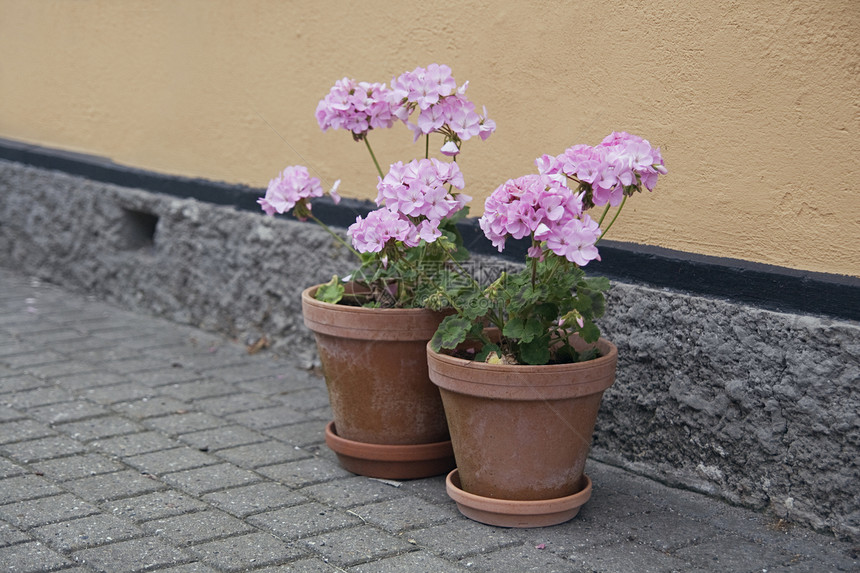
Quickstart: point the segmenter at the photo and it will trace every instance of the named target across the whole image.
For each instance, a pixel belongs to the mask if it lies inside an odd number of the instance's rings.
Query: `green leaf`
[[[513,318],[508,321],[505,324],[502,331],[503,336],[516,339],[521,339],[525,331],[525,321],[521,318]]]
[[[549,343],[548,337],[538,337],[527,343],[523,343],[519,345],[520,355],[521,360],[527,364],[534,365],[538,365],[547,364],[550,358]]]
[[[444,318],[431,340],[431,349],[438,353],[443,348],[452,349],[464,341],[471,326],[471,322],[465,318],[461,318],[456,315],[450,315]]]
[[[590,277],[584,280],[584,281],[588,287],[592,290],[599,291],[605,291],[609,290],[610,286],[610,282],[608,278],[604,277]]]
[[[494,353],[500,357],[501,353],[499,346],[492,344],[485,344],[482,348],[480,352],[477,353],[474,359],[477,362],[485,362],[490,353]]]
[[[584,326],[579,331],[580,336],[582,337],[585,342],[592,343],[597,341],[600,336],[600,332],[598,327],[590,320],[586,320]]]
[[[333,275],[331,281],[320,286],[315,293],[315,298],[320,301],[333,304],[337,303],[342,299],[344,292],[344,287],[337,275]]]
[[[537,305],[534,310],[537,315],[542,319],[548,321],[552,321],[558,318],[559,310],[557,305],[549,302]]]

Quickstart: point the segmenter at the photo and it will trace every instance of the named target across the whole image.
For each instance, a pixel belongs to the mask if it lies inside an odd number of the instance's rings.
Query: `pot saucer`
[[[334,421],[328,423],[325,429],[326,445],[335,452],[342,467],[355,474],[371,477],[389,479],[414,479],[434,476],[446,473],[455,465],[452,445],[450,440],[432,443],[396,445],[367,443],[350,440],[337,435]]]
[[[485,524],[503,527],[525,528],[550,526],[565,522],[576,516],[581,508],[590,498],[592,490],[592,483],[589,477],[583,473],[581,484],[583,488],[576,494],[554,499],[530,501],[506,500],[496,499],[472,494],[461,489],[458,470],[454,469],[446,477],[446,492],[457,504],[459,511],[468,518]]]

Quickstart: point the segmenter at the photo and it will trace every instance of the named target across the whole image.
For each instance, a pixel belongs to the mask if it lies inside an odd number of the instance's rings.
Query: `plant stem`
[[[602,225],[603,222],[611,206],[607,203],[605,208],[598,222],[598,226]]]
[[[338,242],[352,252],[355,256],[361,260],[361,255],[349,244],[329,227],[314,215],[312,213],[308,215],[313,221],[319,225],[334,238]]]
[[[595,242],[595,244],[601,240],[606,234],[612,226],[618,217],[624,206],[628,197],[629,196],[625,195],[622,201],[617,210],[609,224],[603,231],[600,235]],[[602,223],[602,217],[601,220]]]
[[[382,171],[375,155],[369,143],[366,133],[363,139],[369,152],[380,177],[384,178],[384,175]]]
[[[429,141],[430,139],[429,134],[426,134],[425,143],[425,159],[429,159]]]

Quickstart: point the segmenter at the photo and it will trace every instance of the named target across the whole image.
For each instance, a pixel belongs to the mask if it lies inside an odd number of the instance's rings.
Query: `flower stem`
[[[611,206],[608,202],[598,222],[598,226],[602,225],[603,222]]]
[[[624,206],[628,197],[627,195],[624,195],[622,202],[619,206],[617,210],[609,224],[603,231],[600,235],[595,242],[595,244],[601,240],[606,234],[612,226],[618,217]],[[603,218],[601,218],[602,223]]]
[[[369,152],[380,177],[384,178],[384,175],[382,171],[375,155],[369,143],[368,137],[365,135],[363,139]]]
[[[430,138],[429,134],[430,133],[426,134],[425,143],[425,159],[429,159],[429,144]]]
[[[361,259],[361,255],[355,250],[353,246],[349,244],[329,227],[319,219],[311,213],[309,216],[312,220],[323,228],[327,232],[338,242],[345,247],[354,254],[357,258]]]

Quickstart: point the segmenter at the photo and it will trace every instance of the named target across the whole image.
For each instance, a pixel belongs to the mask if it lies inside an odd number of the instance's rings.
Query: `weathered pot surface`
[[[313,296],[317,287],[310,287],[302,293],[303,318],[306,325],[314,334],[332,409],[337,438],[356,443],[402,446],[436,444],[450,441],[439,390],[429,381],[425,347],[442,319],[442,315],[423,309],[378,309],[319,302]],[[444,473],[453,467],[453,462],[445,467],[419,477]],[[397,479],[395,475],[377,476]],[[352,461],[352,468],[360,468]]]
[[[440,389],[447,416],[458,469],[457,475],[462,491],[479,497],[513,501],[541,501],[568,497],[581,492],[583,472],[603,392],[614,382],[618,349],[602,338],[598,343],[602,357],[582,363],[532,366],[479,363],[427,350],[430,378]]]

